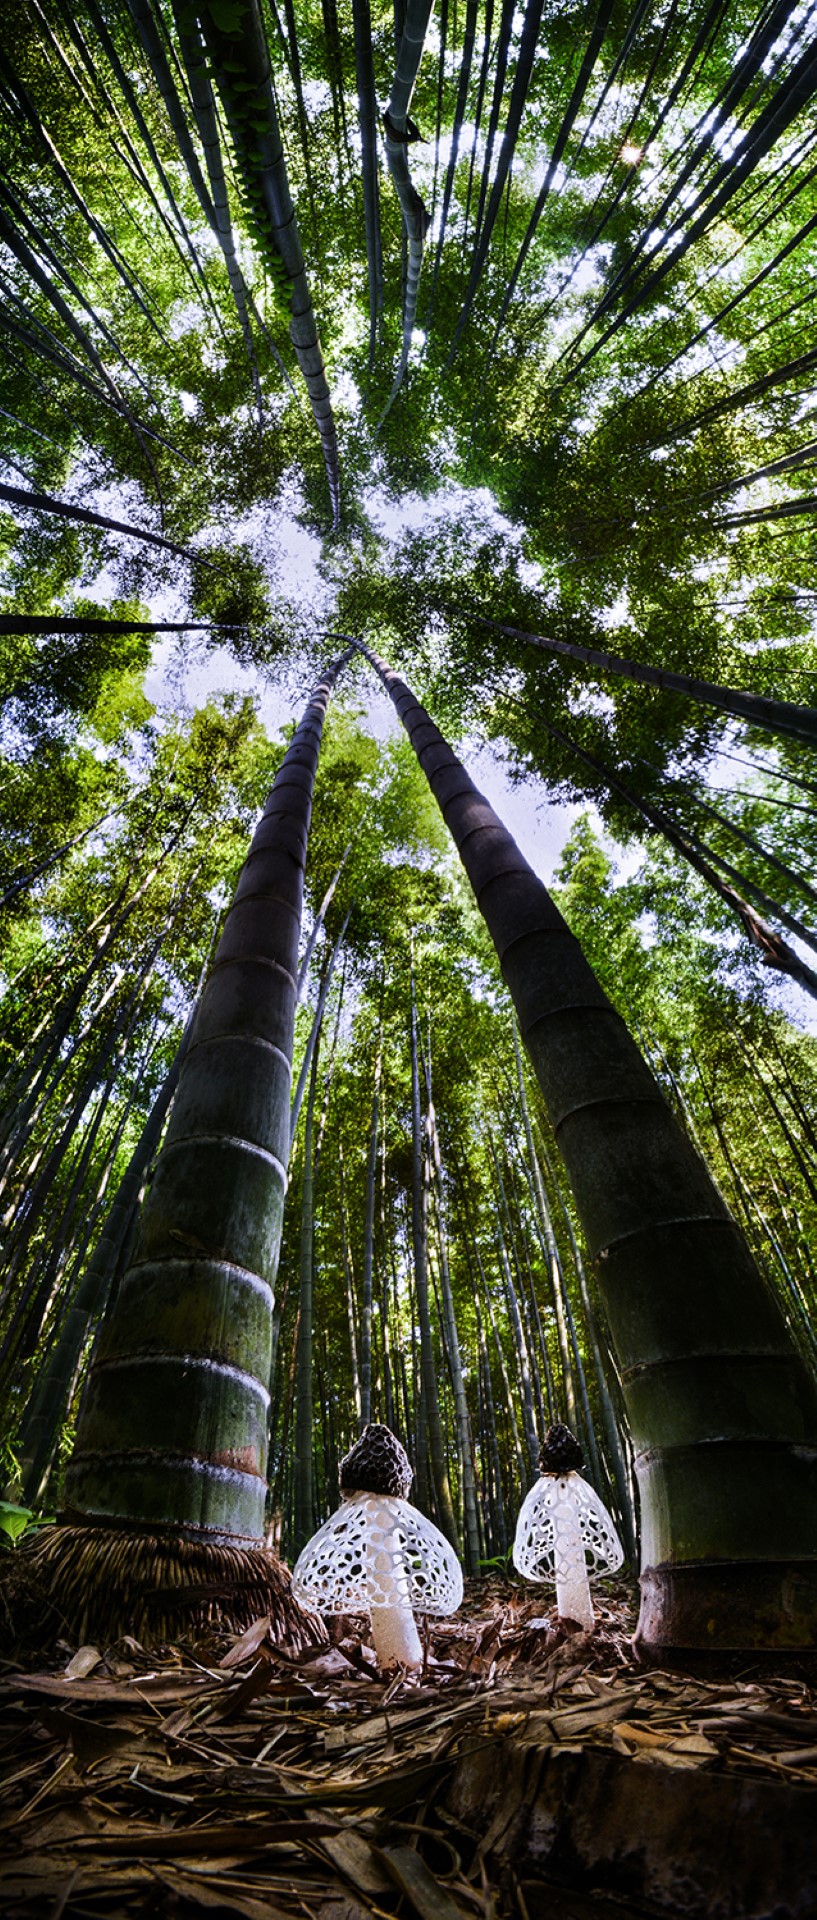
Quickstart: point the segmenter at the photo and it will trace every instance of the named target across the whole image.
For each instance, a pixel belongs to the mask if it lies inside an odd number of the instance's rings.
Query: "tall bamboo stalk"
[[[423,1170],[423,1136],[420,1097],[419,1056],[416,999],[412,974],[411,998],[412,1128],[412,1236],[417,1312],[420,1335],[420,1360],[421,1412],[416,1425],[427,1433],[429,1462],[440,1524],[452,1544],[457,1546],[457,1527],[451,1494],[439,1404],[438,1380],[433,1348],[429,1305],[426,1192]]]
[[[478,1503],[473,1456],[473,1441],[448,1259],[442,1160],[429,1077],[429,1101],[426,1118],[426,1132],[429,1149],[429,1170],[432,1175],[436,1202],[440,1285],[443,1325],[453,1394],[462,1497],[465,1558],[468,1574],[478,1575],[480,1557]]]
[[[643,1528],[639,1639],[647,1646],[793,1647],[813,1645],[817,1631],[817,1560],[810,1520],[817,1494],[817,1389],[741,1233],[550,896],[423,708],[395,673],[359,644],[387,687],[449,826],[496,948],[575,1196],[615,1343],[636,1450]]]
[[[252,1546],[263,1541],[272,1308],[286,1184],[291,1064],[304,865],[314,779],[324,714],[342,660],[326,670],[282,763],[238,883],[197,1013],[164,1145],[142,1213],[137,1244],[98,1349],[66,1479],[65,1516],[86,1525],[127,1528],[139,1525],[189,1540]]]
[[[299,1553],[315,1530],[314,1486],[313,1385],[314,1309],[314,1123],[321,1036],[319,1027],[312,1054],[304,1129],[301,1186],[301,1215],[299,1261],[300,1295],[299,1329],[297,1355],[295,1420],[294,1549]]]

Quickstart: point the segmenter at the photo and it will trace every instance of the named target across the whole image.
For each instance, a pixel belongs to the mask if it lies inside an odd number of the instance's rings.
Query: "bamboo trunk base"
[[[708,1649],[716,1652],[743,1651],[803,1652],[817,1650],[817,1559],[790,1562],[703,1562],[649,1567],[640,1575],[641,1609],[634,1644],[638,1653],[647,1657]]]
[[[190,1541],[173,1534],[158,1535],[117,1529],[57,1524],[31,1545],[10,1554],[3,1609],[14,1638],[42,1649],[58,1639],[106,1646],[128,1633],[145,1646],[194,1636],[209,1626],[238,1631],[268,1614],[272,1641],[296,1652],[328,1641],[320,1618],[305,1611],[292,1596],[289,1570],[267,1549]]]

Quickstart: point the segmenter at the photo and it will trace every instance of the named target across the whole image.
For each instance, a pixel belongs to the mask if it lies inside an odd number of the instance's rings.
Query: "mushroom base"
[[[413,1613],[408,1607],[380,1607],[371,1608],[372,1635],[378,1666],[383,1670],[399,1665],[411,1668],[422,1667],[423,1653]]]
[[[587,1631],[593,1630],[595,1619],[588,1578],[582,1561],[581,1567],[564,1574],[556,1572],[556,1591],[557,1609],[559,1617],[576,1623]]]
[[[817,1650],[817,1559],[783,1562],[708,1561],[673,1565],[666,1563],[646,1568],[640,1576],[641,1610],[634,1644],[641,1653],[661,1655],[676,1650],[775,1651]]]

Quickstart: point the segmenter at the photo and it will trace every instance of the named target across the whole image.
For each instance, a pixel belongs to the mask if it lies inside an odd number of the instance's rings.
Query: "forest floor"
[[[0,1667],[0,1909],[4,1920],[94,1920],[117,1915],[164,1920],[472,1920],[633,1920],[638,1916],[685,1916],[685,1920],[813,1920],[817,1910],[817,1701],[805,1678],[734,1670],[722,1678],[641,1667],[632,1652],[633,1598],[623,1583],[605,1582],[597,1594],[597,1627],[591,1635],[554,1630],[541,1600],[510,1580],[471,1582],[461,1614],[426,1631],[426,1668],[415,1678],[379,1679],[362,1619],[336,1622],[330,1648],[295,1657],[270,1644],[263,1620],[239,1637],[213,1634],[195,1644],[149,1651],[127,1638],[111,1649],[59,1647],[48,1668]]]

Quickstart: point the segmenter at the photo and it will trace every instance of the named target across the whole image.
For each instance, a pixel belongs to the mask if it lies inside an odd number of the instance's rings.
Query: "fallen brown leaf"
[[[218,1663],[221,1669],[231,1669],[243,1663],[244,1660],[250,1657],[268,1640],[271,1622],[269,1616],[263,1616],[251,1624]]]

